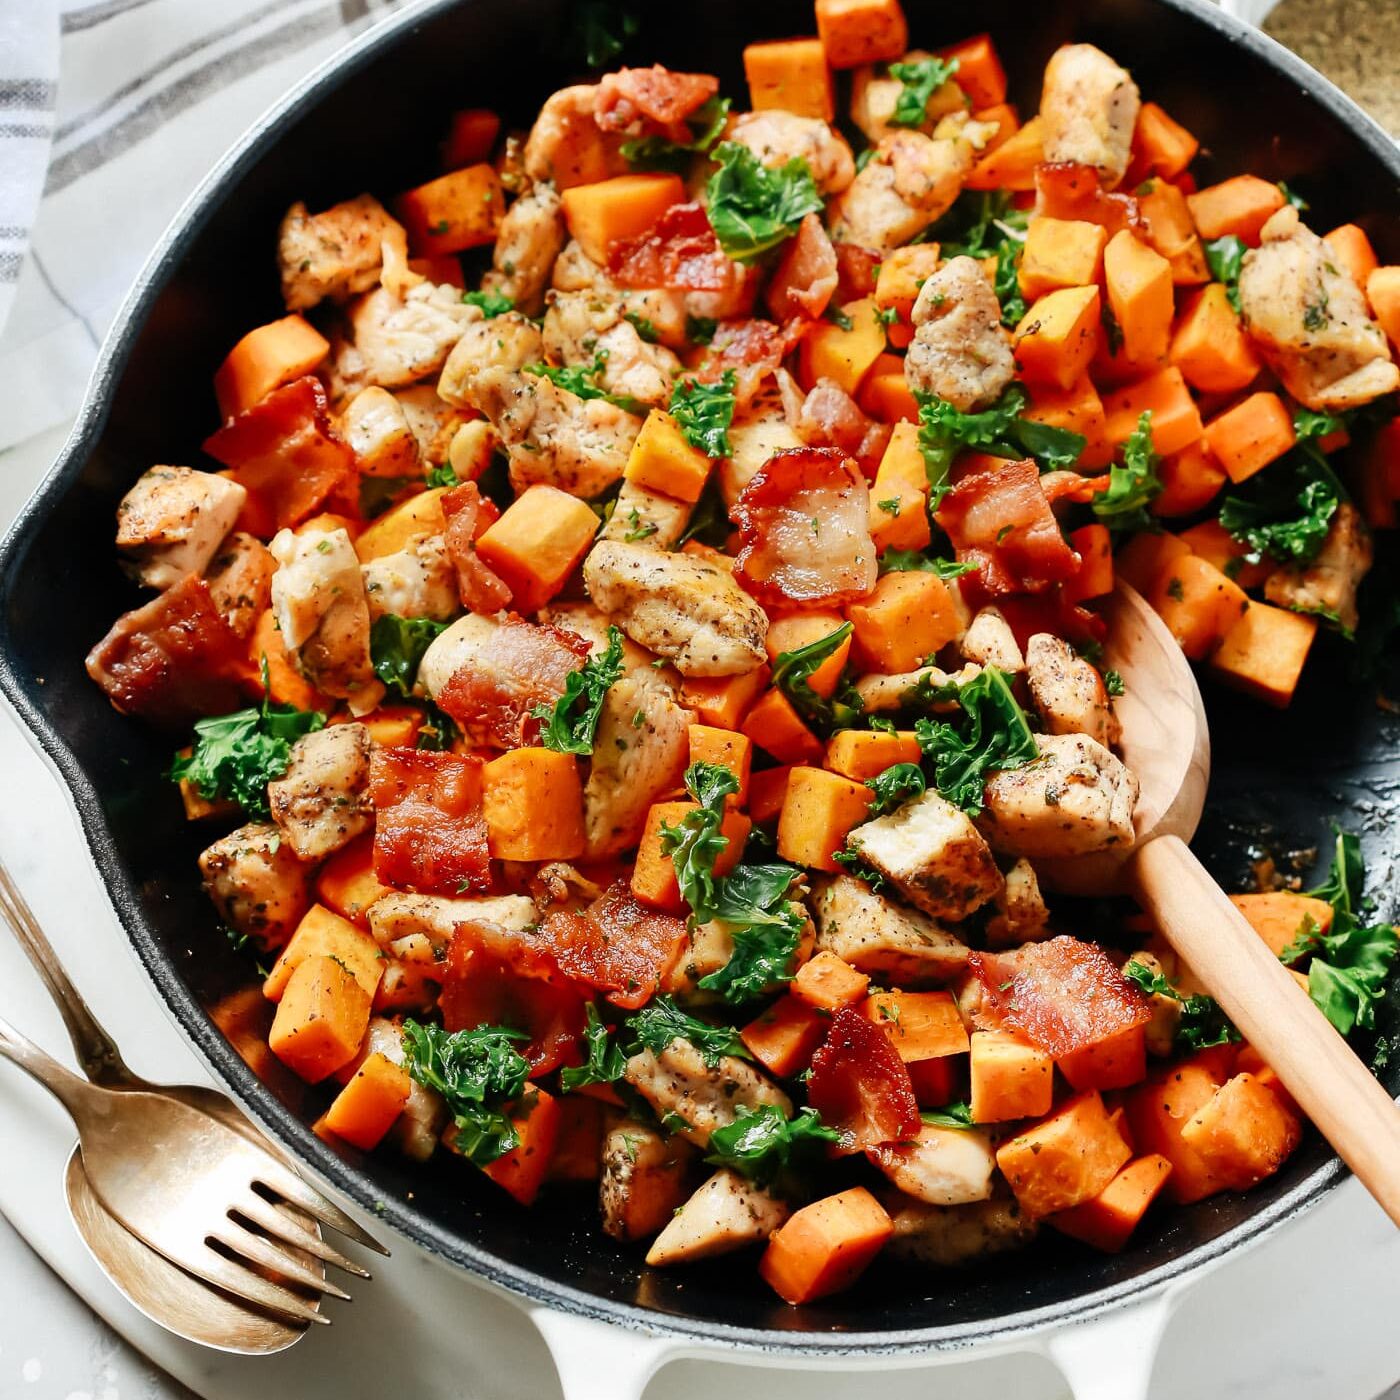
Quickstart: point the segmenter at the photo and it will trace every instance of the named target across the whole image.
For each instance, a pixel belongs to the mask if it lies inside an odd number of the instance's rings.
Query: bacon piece
[[[983,1009],[1003,1024],[1019,1031],[1056,1058],[1104,1041],[1146,1022],[1151,1016],[1150,1005],[1137,987],[1125,978],[1101,947],[1063,935],[1005,953],[971,952],[967,965],[983,983]]]
[[[888,1036],[864,1015],[848,1006],[835,1012],[825,1043],[813,1054],[807,1090],[809,1103],[828,1125],[840,1133],[839,1150],[848,1154],[915,1137],[921,1125],[918,1105],[909,1072]]]
[[[723,253],[703,206],[692,202],[668,207],[649,230],[635,238],[614,240],[608,246],[608,270],[618,286],[634,288],[659,288],[726,293],[736,288],[749,275],[746,269]]]
[[[1052,505],[1065,501],[1081,504],[1089,504],[1097,494],[1108,489],[1112,481],[1108,473],[1092,477],[1068,470],[1055,470],[1041,474],[1041,488]]]
[[[333,429],[326,394],[318,378],[306,376],[272,392],[210,436],[203,444],[204,450],[231,470],[230,477],[248,490],[250,498],[239,526],[265,538],[301,522],[315,511],[337,487],[349,480],[355,471],[355,454]]]
[[[949,536],[959,561],[976,564],[984,590],[995,598],[1009,593],[1036,592],[1074,575],[1080,565],[1079,557],[1066,541],[1046,497],[1036,465],[1032,460],[1010,461],[987,459],[986,465],[957,481],[937,510],[937,521]]]
[[[872,295],[875,290],[879,269],[885,254],[850,243],[836,243],[834,247],[838,268],[837,300],[842,303]]]
[[[874,587],[878,570],[869,524],[869,491],[857,465],[839,452],[820,448],[804,448],[776,454],[757,472],[736,501],[730,515],[739,528],[741,544],[733,571],[741,585],[763,603],[831,604],[865,597]]]
[[[1037,214],[1061,220],[1073,220],[1101,224],[1111,236],[1125,228],[1146,242],[1148,238],[1148,228],[1136,198],[1128,194],[1103,191],[1097,170],[1093,167],[1072,162],[1041,163],[1036,168]]]
[[[819,215],[811,213],[804,217],[797,234],[785,245],[767,290],[767,304],[779,322],[794,317],[820,318],[825,311],[838,284],[838,261],[836,252]]]
[[[673,968],[688,943],[686,927],[683,919],[648,909],[633,899],[629,880],[619,879],[583,912],[552,912],[544,918],[541,934],[566,976],[604,993],[617,1006],[631,1010],[639,1009],[655,995],[664,976]]]
[[[375,810],[374,871],[381,883],[426,893],[455,894],[491,889],[488,839],[481,798],[483,760],[478,757],[400,747],[375,747],[371,757],[369,791]]]
[[[1107,633],[1107,626],[1103,618],[1080,604],[1067,602],[1059,585],[1035,596],[994,597],[981,590],[978,575],[966,575],[959,579],[966,601],[974,611],[993,601],[1011,628],[1019,647],[1024,651],[1031,637],[1039,633],[1049,633],[1077,644],[1103,641]]]
[[[866,478],[873,478],[892,434],[892,426],[876,422],[862,411],[852,397],[833,380],[822,377],[802,402],[794,429],[805,444],[814,447],[829,447],[857,460]]]
[[[436,697],[438,705],[463,727],[487,735],[498,747],[513,748],[529,742],[537,734],[540,721],[530,716],[533,707],[553,704],[563,693],[567,678],[591,652],[587,641],[573,633],[553,626],[533,624],[513,615],[501,621],[491,639],[489,653],[479,656],[453,674]]]
[[[494,503],[483,499],[475,482],[468,482],[447,490],[440,500],[447,523],[444,540],[447,552],[456,572],[459,597],[464,607],[473,612],[490,615],[508,607],[513,599],[511,589],[476,553],[475,542],[493,520]]]
[[[257,677],[245,645],[229,626],[212,599],[207,582],[193,572],[138,609],[122,614],[86,658],[86,670],[118,711],[170,726],[185,724],[202,715],[223,713],[236,708],[243,693],[255,687]]]
[[[767,378],[780,368],[784,360],[800,343],[812,323],[802,318],[795,318],[779,326],[763,319],[749,319],[723,322],[717,329],[710,345],[698,368],[696,377],[705,382],[717,382],[728,369],[736,372],[736,402],[742,406],[751,402]]]
[[[655,63],[651,68],[627,68],[605,75],[599,82],[595,107],[595,122],[601,130],[615,132],[635,129],[643,118],[672,129],[676,127],[719,91],[718,78],[713,75],[675,72]],[[674,139],[689,140],[689,132],[667,132]]]
[[[532,1077],[581,1060],[579,1048],[586,1021],[586,998],[567,981],[549,954],[530,935],[479,921],[467,921],[457,926],[450,949],[439,1004],[446,1030],[453,1031],[485,1025],[505,1026],[523,1031],[531,1038],[516,1047],[529,1063]]]

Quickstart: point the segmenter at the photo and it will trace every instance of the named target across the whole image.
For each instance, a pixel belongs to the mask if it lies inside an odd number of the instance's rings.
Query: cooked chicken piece
[[[767,400],[756,400],[747,416],[732,424],[728,433],[732,455],[719,463],[718,478],[721,493],[727,506],[731,507],[756,473],[775,454],[802,447],[802,441],[784,413],[781,405]]]
[[[367,476],[395,478],[419,475],[421,465],[419,443],[400,400],[386,389],[372,385],[360,391],[347,405],[341,417],[341,434],[357,456],[359,472]]]
[[[652,406],[664,406],[669,402],[673,381],[681,367],[678,357],[663,345],[644,342],[635,324],[625,319],[621,303],[601,301],[594,292],[554,293],[542,327],[545,352],[553,363],[584,366],[602,360],[598,382],[606,392]]]
[[[435,948],[444,950],[451,943],[456,925],[466,921],[487,922],[508,930],[525,932],[536,926],[539,916],[534,902],[526,896],[456,897],[433,896],[390,891],[380,896],[369,908],[370,930],[381,947],[416,934],[425,935]]]
[[[855,968],[887,983],[907,988],[941,985],[958,975],[966,966],[968,949],[959,939],[923,913],[897,904],[874,891],[863,881],[844,874],[813,881],[812,910],[816,926],[816,948],[834,953]]]
[[[1063,46],[1052,55],[1045,70],[1040,112],[1044,125],[1044,159],[1048,162],[1070,162],[1097,168],[1103,188],[1113,188],[1121,181],[1129,163],[1132,138],[1140,106],[1140,93],[1130,74],[1096,46],[1084,43]]]
[[[419,384],[395,391],[394,395],[417,442],[420,459],[429,464],[439,464],[449,453],[461,429],[475,427],[479,432],[490,429],[481,420],[469,418],[463,410],[440,397],[433,384]],[[473,479],[468,473],[458,472],[462,480]]]
[[[865,710],[870,713],[887,713],[910,709],[920,712],[949,712],[957,708],[957,702],[952,700],[934,705],[920,699],[920,692],[952,683],[964,684],[980,672],[980,667],[970,663],[956,672],[948,673],[935,666],[924,667],[912,672],[889,674],[867,674],[856,681],[855,688],[861,699]]]
[[[958,1206],[931,1205],[902,1196],[887,1204],[895,1227],[888,1249],[891,1256],[937,1267],[949,1267],[964,1264],[983,1257],[1024,1247],[1037,1236],[1039,1224],[1024,1214],[1016,1200],[1008,1195],[997,1195],[989,1199]]]
[[[125,494],[117,509],[118,530],[115,543],[124,556],[126,568],[139,583],[155,589],[166,589],[191,573],[203,573],[236,520],[248,495],[244,487],[222,476],[181,466],[160,465],[148,469]]]
[[[489,370],[514,371],[544,360],[544,348],[541,330],[521,312],[509,312],[493,318],[475,321],[466,327],[447,359],[438,382],[437,393],[447,403],[482,410],[482,404],[478,396],[478,379]]]
[[[624,479],[612,513],[599,534],[600,539],[636,543],[658,551],[671,551],[684,533],[694,508],[691,503],[678,500]]]
[[[850,111],[851,119],[873,146],[894,130],[913,129],[929,134],[939,119],[968,107],[969,100],[955,81],[950,79],[934,91],[926,104],[924,121],[914,128],[892,127],[890,121],[905,85],[902,80],[891,76],[884,64],[878,68],[867,65],[854,71]],[[922,50],[910,50],[901,61],[911,63],[930,59],[934,55]]]
[[[669,685],[648,667],[623,676],[609,689],[601,711],[594,744],[592,767],[584,792],[585,858],[596,859],[620,853],[638,844],[650,805],[664,794],[679,787],[688,760],[691,711],[676,703]]]
[[[1025,661],[1012,629],[998,608],[988,604],[977,612],[959,645],[964,658],[985,667],[993,667],[1009,675],[1016,675],[1025,670]]]
[[[1287,204],[1270,218],[1261,231],[1261,246],[1244,254],[1239,286],[1242,320],[1265,360],[1296,400],[1317,411],[1343,411],[1367,403],[1400,387],[1400,370],[1392,360],[1385,334],[1371,318],[1363,294],[1324,241],[1300,222],[1298,211]]]
[[[551,183],[541,181],[515,200],[502,218],[493,251],[493,267],[482,278],[481,289],[509,297],[520,311],[533,317],[541,311],[555,261],[563,247],[567,236],[559,193]]]
[[[206,890],[223,920],[232,928],[256,941],[264,950],[276,950],[288,941],[310,905],[313,867],[300,859],[273,823],[251,823],[238,828],[209,846],[198,859]]]
[[[412,536],[401,550],[361,565],[371,621],[389,613],[409,618],[426,617],[441,621],[450,620],[461,611],[454,568],[441,535],[426,533]]]
[[[1105,747],[1112,747],[1118,740],[1120,728],[1099,671],[1087,660],[1077,655],[1067,642],[1051,633],[1036,633],[1029,638],[1026,651],[1027,681],[1033,703],[1040,716],[1045,732],[1052,734],[1086,734]]]
[[[1177,998],[1157,991],[1147,996],[1152,1018],[1144,1026],[1146,1047],[1150,1054],[1165,1058],[1176,1053],[1176,1036],[1182,1012],[1182,1002]],[[1151,974],[1166,976],[1166,971],[1161,961],[1150,952],[1139,950],[1123,961],[1123,970],[1135,962]]]
[[[687,1143],[634,1120],[626,1118],[608,1130],[603,1140],[600,1197],[603,1232],[617,1240],[630,1241],[653,1235],[667,1224],[681,1207],[688,1194],[688,1169],[696,1154]]]
[[[596,123],[598,85],[584,84],[559,89],[546,100],[530,132],[523,151],[524,172],[534,182],[552,182],[560,191],[630,173],[630,166],[620,151],[627,135],[619,132],[605,132]]]
[[[412,1160],[420,1162],[428,1160],[436,1149],[440,1134],[449,1117],[446,1103],[437,1092],[411,1078],[409,1097],[399,1118],[391,1131],[391,1136],[402,1152]],[[374,1015],[369,1023],[365,1044],[366,1054],[379,1053],[396,1065],[402,1066],[406,1059],[400,1021]]]
[[[965,917],[993,897],[1004,882],[986,841],[965,813],[931,789],[886,815],[852,829],[847,844],[866,863],[883,874],[907,899],[932,917],[957,920]]]
[[[481,409],[494,424],[509,455],[511,484],[518,493],[535,483],[549,484],[583,499],[599,495],[623,476],[629,454],[641,429],[642,419],[602,399],[582,399],[546,378],[506,369],[490,369],[477,376],[475,390]]]
[[[735,1121],[738,1106],[754,1109],[771,1104],[790,1117],[793,1107],[787,1096],[752,1064],[732,1056],[723,1057],[717,1067],[711,1068],[691,1042],[678,1038],[659,1055],[648,1049],[628,1059],[623,1077],[664,1120],[675,1123],[675,1132],[704,1149],[714,1131]]]
[[[1035,735],[1040,757],[1025,766],[993,772],[984,788],[984,813],[979,823],[993,849],[1007,854],[1030,857],[1069,857],[1133,842],[1132,817],[1138,794],[1138,780],[1120,760],[1100,743],[1084,735]]]
[[[1036,873],[1029,861],[1021,857],[1006,871],[1004,887],[994,898],[995,913],[987,922],[987,940],[990,947],[1003,948],[1041,939],[1049,935],[1048,921],[1049,912],[1041,893]]]
[[[463,303],[458,287],[425,282],[410,289],[401,299],[383,287],[357,298],[348,309],[352,340],[339,342],[333,352],[334,389],[337,400],[370,384],[394,388],[414,383],[438,372],[467,327],[481,317],[480,309]]]
[[[606,614],[588,600],[553,602],[540,610],[538,617],[541,622],[571,632],[587,641],[594,656],[605,651],[609,643],[610,622]],[[638,646],[624,635],[622,641],[624,675],[641,667],[647,668],[652,676],[663,676],[662,672],[652,666],[655,659],[651,653]],[[674,680],[674,671],[669,674]]]
[[[721,1256],[767,1239],[786,1219],[791,1211],[787,1204],[733,1170],[720,1168],[674,1214],[646,1254],[646,1263],[657,1268]]]
[[[575,240],[570,240],[555,262],[552,277],[553,289],[563,292],[591,291],[600,299],[617,299],[625,311],[649,323],[656,332],[658,343],[683,351],[689,344],[686,328],[687,316],[703,314],[688,306],[688,299],[702,294],[668,289],[633,289],[620,287],[602,266],[591,260]]]
[[[953,205],[974,162],[975,154],[992,129],[980,123],[961,123],[958,118],[944,118],[933,138],[912,130],[895,131],[876,144],[874,155],[835,202],[832,236],[835,243],[852,243],[875,252],[886,252],[903,245],[944,214]]]
[[[911,390],[943,398],[963,413],[985,409],[997,400],[1014,378],[1016,369],[1009,332],[1002,326],[1000,304],[978,260],[961,255],[948,261],[925,281],[911,315],[916,331],[905,360],[905,377]]]
[[[755,600],[741,588],[728,571],[702,558],[686,554],[665,554],[639,544],[608,540],[596,543],[583,565],[584,580],[592,600],[632,639],[673,663],[686,676],[714,676],[743,674],[757,669],[766,659],[767,616]]]
[[[236,530],[226,537],[206,569],[205,578],[213,601],[234,633],[243,639],[251,636],[260,616],[269,604],[271,581],[276,565],[266,546],[254,535]]]
[[[305,861],[321,860],[339,850],[371,826],[375,814],[367,789],[372,741],[368,729],[360,723],[341,723],[307,734],[293,744],[286,773],[268,784],[268,802],[273,818],[293,851]]]
[[[850,186],[855,176],[854,158],[846,139],[828,123],[818,118],[802,117],[779,108],[745,113],[734,119],[726,138],[749,148],[764,166],[778,169],[794,159],[802,159],[809,169],[822,196],[839,194]]]
[[[1359,621],[1356,599],[1359,586],[1373,564],[1373,548],[1370,534],[1359,512],[1350,502],[1343,502],[1338,505],[1319,553],[1309,563],[1281,567],[1268,576],[1264,586],[1265,597],[1271,603],[1305,612],[1314,612],[1334,616],[1346,631],[1354,632]]]
[[[875,1164],[902,1192],[918,1201],[937,1206],[954,1206],[987,1200],[991,1195],[995,1158],[989,1133],[979,1129],[956,1129],[924,1124],[912,1143],[876,1147],[869,1153]]]
[[[308,530],[298,536],[285,528],[268,545],[278,567],[271,582],[271,599],[281,639],[298,671],[324,694],[348,699],[355,714],[366,713],[384,693],[372,667],[369,649],[370,614],[359,562],[347,533],[343,528],[332,531]]]
[[[306,310],[328,297],[341,301],[376,286],[385,259],[382,246],[387,243],[401,262],[407,255],[406,231],[375,199],[367,194],[338,204],[314,217],[300,200],[289,207],[279,230],[278,256],[284,301],[289,312]]]

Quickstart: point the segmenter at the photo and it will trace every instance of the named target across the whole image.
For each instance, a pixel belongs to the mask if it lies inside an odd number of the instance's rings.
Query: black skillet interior
[[[280,315],[272,232],[293,198],[318,208],[367,188],[384,197],[435,174],[436,144],[454,107],[491,106],[525,127],[545,95],[578,73],[579,58],[565,41],[567,6],[555,0],[473,0],[437,5],[395,25],[235,160],[153,274],[67,456],[4,547],[0,680],[72,787],[98,863],[129,935],[175,1015],[244,1101],[322,1174],[432,1249],[522,1293],[613,1319],[765,1346],[852,1349],[968,1344],[1027,1322],[1094,1309],[1188,1267],[1281,1218],[1336,1180],[1340,1170],[1316,1136],[1262,1189],[1156,1215],[1124,1255],[1106,1258],[1053,1237],[1011,1262],[952,1276],[877,1270],[853,1293],[797,1311],[778,1306],[747,1264],[654,1275],[598,1233],[594,1208],[577,1196],[549,1198],[527,1215],[490,1183],[445,1155],[425,1169],[383,1156],[336,1155],[307,1131],[315,1108],[287,1089],[280,1100],[251,1074],[203,1010],[249,980],[248,964],[229,949],[198,886],[194,859],[201,837],[187,828],[164,771],[172,742],[118,716],[83,675],[82,656],[137,594],[114,567],[113,508],[127,486],[150,462],[201,462],[198,445],[215,420],[209,373],[247,327]],[[974,11],[942,0],[906,0],[915,44],[950,43],[983,26],[998,40],[1022,112],[1034,111],[1045,58],[1069,38],[1094,41],[1132,67],[1143,90],[1203,138],[1202,181],[1245,170],[1287,180],[1309,198],[1316,228],[1357,219],[1387,261],[1400,261],[1400,157],[1374,130],[1317,79],[1193,0],[985,0]],[[1324,841],[1330,817],[1363,829],[1374,874],[1387,875],[1396,853],[1397,722],[1346,677],[1345,647],[1327,642],[1291,711],[1278,715],[1222,692],[1209,693],[1216,771],[1199,851],[1223,880],[1236,884],[1255,844],[1286,852]],[[648,4],[629,59],[723,74],[726,92],[744,94],[739,52],[746,40],[811,31],[811,0],[709,0],[704,6]],[[1391,1091],[1400,1090],[1400,1055],[1386,1072]]]

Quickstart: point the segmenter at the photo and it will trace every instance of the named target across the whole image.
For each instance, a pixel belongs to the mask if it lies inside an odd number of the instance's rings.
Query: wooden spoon
[[[1114,890],[1131,893],[1334,1148],[1396,1224],[1400,1226],[1400,1109],[1187,848],[1202,813],[1209,778],[1210,748],[1206,714],[1191,667],[1162,621],[1135,590],[1121,582],[1106,609],[1109,630],[1103,663],[1121,673],[1126,690],[1115,706],[1122,725],[1121,755],[1140,780],[1141,790],[1134,816],[1136,839],[1130,848],[1045,864],[1046,883],[1065,892],[1093,894]]]

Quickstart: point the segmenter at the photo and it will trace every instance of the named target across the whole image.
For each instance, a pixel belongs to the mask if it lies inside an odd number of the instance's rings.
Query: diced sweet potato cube
[[[1241,587],[1205,560],[1190,554],[1170,562],[1162,571],[1146,596],[1190,659],[1199,660],[1209,654],[1253,606]]]
[[[1053,1059],[1046,1052],[1007,1031],[986,1030],[973,1032],[970,1041],[971,1114],[975,1123],[990,1123],[1039,1116],[1049,1111],[1053,1096]]]
[[[316,955],[302,961],[287,981],[267,1042],[278,1059],[308,1083],[318,1083],[355,1056],[367,1030],[372,998],[356,978],[335,957]]]
[[[899,0],[816,0],[816,20],[818,32],[830,67],[838,69],[858,67],[863,64],[899,59],[908,48],[908,28]]]
[[[482,163],[459,169],[402,194],[396,202],[396,213],[408,232],[411,250],[415,256],[431,257],[456,253],[495,241],[504,212],[504,194],[498,174],[490,164]]]
[[[484,765],[482,772],[482,802],[491,856],[495,859],[530,861],[572,860],[582,854],[585,843],[582,785],[575,756],[539,747],[523,747],[507,751]]]
[[[652,907],[674,912],[685,908],[671,856],[662,852],[661,831],[662,826],[678,827],[689,813],[697,809],[697,804],[690,801],[654,803],[648,812],[631,880],[632,892],[639,901]],[[729,873],[739,861],[751,827],[750,818],[733,808],[726,810],[719,830],[729,843],[715,859],[714,869],[717,876]]]
[[[333,1102],[321,1121],[334,1135],[366,1151],[376,1147],[400,1115],[409,1097],[411,1082],[407,1072],[379,1052],[367,1057]]]
[[[264,995],[271,1001],[281,1000],[294,973],[303,962],[314,957],[327,957],[333,959],[355,978],[368,997],[373,997],[382,975],[385,963],[381,950],[368,932],[317,903],[309,909],[274,964],[263,984]]]
[[[1083,1091],[1093,1089],[1103,1091],[1128,1087],[1142,1080],[1146,1073],[1146,1027],[1140,1023],[1095,1044],[1088,1045],[1058,1059],[1057,1067],[1074,1089]]]
[[[926,658],[963,634],[966,624],[962,608],[948,584],[932,573],[921,571],[896,572],[884,574],[867,600],[849,605],[846,614],[854,625],[856,645],[872,669],[890,673],[902,673],[916,669]]]
[[[765,693],[750,709],[741,726],[742,732],[766,752],[783,763],[791,764],[820,762],[822,747],[820,741],[805,724],[785,694],[775,688]]]
[[[514,608],[523,613],[534,612],[558,593],[591,546],[598,527],[598,519],[587,503],[545,483],[530,486],[476,540],[477,553],[512,590]]]
[[[740,1031],[740,1038],[758,1063],[777,1078],[792,1078],[807,1066],[813,1053],[825,1036],[830,1022],[811,1004],[792,992],[779,998]]]
[[[828,741],[826,753],[826,767],[854,781],[863,782],[878,775],[894,764],[905,763],[918,764],[921,760],[922,752],[916,736],[911,732],[896,732],[853,730],[840,730]]]
[[[997,1153],[997,1162],[1022,1208],[1035,1219],[1082,1204],[1102,1193],[1131,1156],[1131,1150],[1113,1122],[1098,1092],[1089,1092],[1069,1100],[1048,1117],[1001,1145]]]
[[[1077,1206],[1050,1216],[1047,1222],[1062,1232],[1108,1253],[1115,1253],[1122,1249],[1134,1229],[1153,1201],[1166,1185],[1172,1171],[1172,1164],[1166,1157],[1153,1153],[1135,1159],[1122,1169],[1099,1195]]]
[[[1275,1172],[1297,1146],[1301,1136],[1301,1120],[1286,1107],[1279,1095],[1250,1073],[1241,1073],[1231,1078],[1181,1126],[1181,1139],[1200,1155],[1218,1181],[1227,1189],[1246,1189]]]
[[[910,1064],[968,1053],[970,1046],[969,1037],[951,993],[944,991],[911,992],[895,989],[873,992],[865,1000],[862,1009],[867,1018],[883,1029],[902,1060]]]
[[[750,93],[750,107],[755,111],[774,109],[829,122],[834,118],[835,107],[831,76],[822,42],[816,37],[757,43],[746,46],[743,53],[745,73]]]
[[[857,1279],[894,1231],[890,1217],[866,1188],[856,1187],[803,1207],[772,1235],[758,1268],[762,1276],[787,1303],[800,1304],[843,1290]]]
[[[866,819],[874,793],[864,785],[819,768],[796,766],[790,773],[783,808],[779,820],[777,844],[779,857],[802,866],[834,872],[841,868],[833,857],[845,847],[849,831]]]
[[[868,975],[853,968],[835,953],[823,949],[801,967],[792,982],[792,994],[810,1006],[829,1011],[856,1004],[864,998],[870,980]]]
[[[676,420],[667,412],[654,408],[648,415],[632,447],[624,473],[625,479],[647,489],[681,501],[696,502],[703,491],[713,464],[711,459],[686,441]]]
[[[1280,954],[1303,933],[1309,922],[1318,933],[1326,934],[1330,930],[1334,913],[1333,906],[1327,900],[1286,890],[1277,890],[1260,893],[1230,895],[1231,901],[1274,954]]]
[[[1211,668],[1222,680],[1278,708],[1286,707],[1292,698],[1317,630],[1317,618],[1255,601],[1225,635],[1211,660]]]

